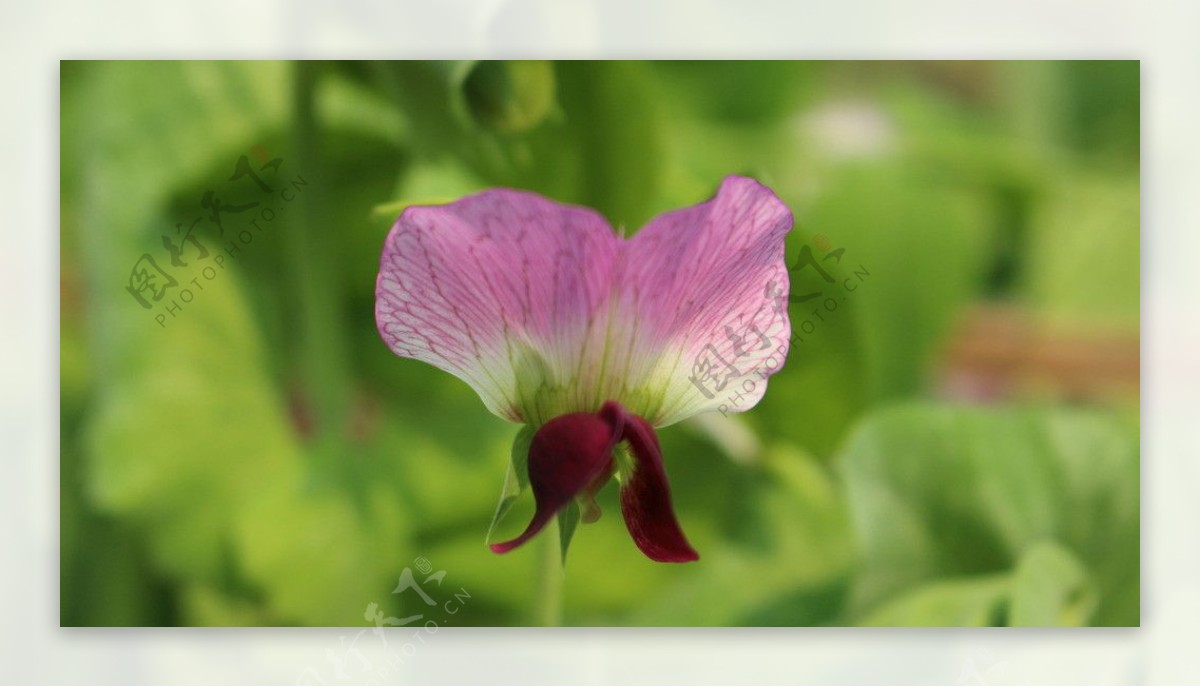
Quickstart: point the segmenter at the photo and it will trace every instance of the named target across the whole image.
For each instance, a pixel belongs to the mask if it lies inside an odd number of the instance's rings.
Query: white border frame
[[[58,60],[63,58],[202,57],[249,58],[585,57],[960,58],[1141,58],[1143,113],[1143,507],[1143,629],[1028,630],[802,629],[443,630],[408,661],[400,681],[434,683],[478,681],[517,684],[618,682],[708,683],[1200,683],[1195,647],[1200,646],[1200,466],[1196,425],[1200,379],[1200,298],[1196,298],[1200,183],[1200,3],[1039,0],[880,2],[661,1],[657,2],[454,0],[421,4],[360,0],[329,4],[212,0],[193,6],[141,3],[52,2],[5,4],[0,11],[0,88],[5,100],[0,121],[0,177],[4,230],[0,266],[4,335],[0,340],[0,440],[6,468],[0,481],[0,521],[5,531],[0,572],[0,681],[119,683],[294,683],[346,630],[58,629]]]

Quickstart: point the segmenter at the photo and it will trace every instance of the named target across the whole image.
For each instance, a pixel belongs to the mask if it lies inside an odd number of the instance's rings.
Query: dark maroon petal
[[[581,521],[587,525],[598,520],[602,513],[596,499],[597,494],[611,479],[615,473],[616,466],[614,462],[610,461],[606,470],[597,475],[577,496],[581,507]],[[620,428],[617,432],[622,433],[627,417],[627,413],[623,407],[613,401],[608,401],[603,405],[599,414],[611,426]]]
[[[624,437],[630,444],[635,460],[633,474],[625,479],[621,489],[621,508],[628,529],[636,545],[647,557],[660,562],[686,562],[698,560],[699,556],[687,541],[675,517],[666,476],[662,461],[662,451],[652,426],[640,417],[633,415],[626,415]]]
[[[489,546],[494,553],[504,553],[522,544],[536,534],[580,492],[612,470],[612,450],[620,440],[624,426],[624,413],[603,412],[598,414],[574,413],[557,417],[543,425],[535,434],[530,444],[528,466],[530,484],[535,500],[535,514],[525,531],[515,539]]]

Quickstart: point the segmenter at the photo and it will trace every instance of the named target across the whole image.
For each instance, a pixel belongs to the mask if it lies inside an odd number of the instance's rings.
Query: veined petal
[[[724,180],[716,196],[705,203],[660,215],[622,246],[617,275],[618,300],[610,327],[611,347],[625,357],[609,368],[637,387],[615,396],[656,427],[670,424],[695,414],[724,407],[727,412],[741,412],[755,405],[765,392],[767,377],[782,367],[789,348],[790,328],[786,306],[789,285],[784,255],[784,237],[793,225],[790,211],[768,188],[749,178],[730,176]]]
[[[595,412],[605,400],[615,399],[659,427],[708,410],[744,411],[756,404],[765,391],[767,377],[783,365],[791,332],[786,309],[788,287],[783,240],[792,223],[790,212],[769,189],[746,177],[728,177],[710,201],[659,216],[629,241],[617,237],[601,216],[591,210],[557,203],[528,192],[499,189],[480,193],[445,206],[408,208],[396,223],[385,244],[377,286],[376,317],[381,335],[396,354],[426,361],[467,381],[496,415],[535,426],[569,412]]]
[[[444,206],[409,207],[398,219],[385,242],[377,284],[376,318],[381,337],[396,354],[428,362],[467,381],[492,412],[508,420],[538,424],[568,409],[595,409],[589,389],[596,381],[579,379],[583,362],[601,358],[619,240],[605,220],[593,210],[555,203],[530,192],[499,189],[481,192]]]

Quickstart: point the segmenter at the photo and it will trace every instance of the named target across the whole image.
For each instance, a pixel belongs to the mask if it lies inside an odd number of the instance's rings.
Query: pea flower
[[[376,321],[382,338],[395,354],[427,362],[462,379],[475,390],[492,413],[535,430],[528,451],[528,475],[536,512],[520,537],[490,547],[502,554],[526,542],[576,498],[587,523],[598,517],[594,494],[615,476],[620,483],[621,512],[636,546],[653,561],[682,562],[698,559],[675,517],[656,429],[705,411],[738,412],[754,406],[765,392],[767,377],[782,368],[790,337],[783,239],[793,224],[790,211],[768,188],[749,178],[729,176],[710,201],[657,216],[631,238],[619,237],[599,213],[514,189],[491,189],[439,206],[411,206],[403,212],[386,238],[376,290]]]

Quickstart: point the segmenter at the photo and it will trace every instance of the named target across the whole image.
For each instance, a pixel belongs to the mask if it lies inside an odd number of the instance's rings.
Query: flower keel
[[[624,427],[623,414],[612,418],[585,413],[572,413],[555,418],[541,427],[534,436],[530,445],[528,462],[529,480],[535,499],[535,514],[525,531],[515,539],[489,546],[494,553],[504,553],[522,544],[535,535],[578,494],[611,469],[613,449],[620,440]]]
[[[636,545],[647,557],[659,562],[685,562],[697,560],[698,555],[686,540],[674,514],[660,447],[652,426],[641,417],[629,413],[616,402],[608,401],[597,414],[572,413],[554,418],[539,429],[530,444],[528,465],[529,481],[535,500],[535,514],[523,533],[510,541],[490,545],[494,553],[505,553],[531,539],[560,511],[576,498],[583,502],[584,522],[592,522],[600,516],[593,497],[617,471],[613,453],[619,442],[628,441],[634,457],[632,468],[621,475],[621,509],[628,529]]]

